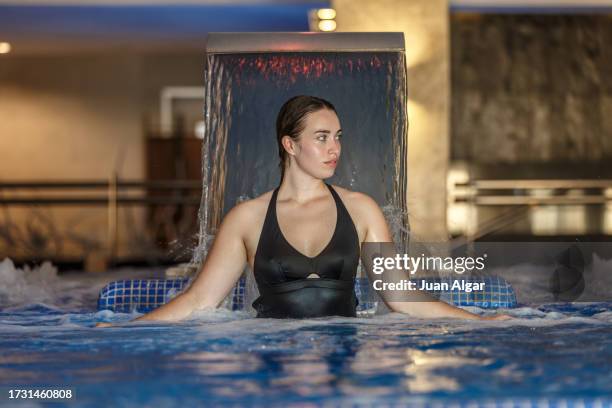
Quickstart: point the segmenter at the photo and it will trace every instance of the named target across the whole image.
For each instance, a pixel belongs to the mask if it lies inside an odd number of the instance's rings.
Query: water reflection
[[[568,305],[563,309],[549,305],[541,310],[543,316],[524,319],[522,325],[485,327],[482,323],[433,321],[411,319],[393,314],[369,319],[338,318],[297,320],[239,319],[229,322],[211,318],[200,326],[162,325],[118,328],[112,331],[63,329],[43,335],[1,332],[0,377],[5,385],[9,380],[24,387],[41,383],[70,385],[75,388],[80,401],[123,400],[144,402],[163,395],[171,403],[185,396],[196,397],[210,405],[277,405],[298,401],[302,403],[365,401],[390,403],[405,398],[441,398],[458,399],[485,395],[498,398],[519,394],[536,398],[542,396],[566,396],[569,389],[576,395],[608,395],[610,391],[608,356],[612,349],[609,333],[610,319],[582,318],[586,323],[578,324],[566,317],[552,319],[553,314],[567,314],[574,320],[581,309]],[[602,304],[588,312],[609,315],[612,304]],[[96,352],[80,350],[90,346],[96,341]],[[558,339],[551,349],[551,338]]]
[[[488,365],[487,361],[479,359],[463,357],[451,354],[447,352],[444,353],[432,350],[424,351],[413,349],[407,349],[405,353],[410,362],[405,369],[405,374],[408,377],[405,382],[407,389],[415,393],[427,393],[443,391],[458,391],[461,387],[460,383],[449,374],[448,370],[452,368],[458,368],[465,369],[471,365],[475,366]]]
[[[249,353],[234,353],[206,351],[191,353],[182,353],[175,357],[169,365],[171,367],[185,366],[190,368],[199,375],[219,375],[237,373],[245,373],[254,372],[261,369],[262,363],[261,359],[256,355]]]
[[[270,379],[270,385],[281,388],[290,387],[292,391],[301,396],[316,395],[328,395],[333,393],[335,383],[338,379],[336,375],[331,372],[333,368],[327,355],[316,353],[309,353],[305,354],[282,356],[277,361],[280,365],[280,375],[276,378]]]

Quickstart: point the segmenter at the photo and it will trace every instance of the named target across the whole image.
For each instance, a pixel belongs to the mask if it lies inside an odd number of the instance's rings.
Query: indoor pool
[[[95,298],[102,285],[119,276],[152,276],[152,271],[125,270],[103,275],[57,277],[49,265],[22,274],[7,261],[0,265],[0,276],[6,284],[0,290],[0,375],[3,393],[0,405],[44,405],[41,400],[9,400],[9,389],[70,389],[74,393],[69,405],[96,406],[189,406],[216,405],[257,406],[471,406],[612,406],[612,303],[557,303],[525,306],[503,311],[516,318],[509,321],[479,321],[421,320],[394,313],[366,318],[327,318],[300,320],[253,319],[248,313],[223,310],[201,312],[188,321],[170,324],[133,324],[101,329],[91,327],[98,321],[126,322],[137,315],[95,311]],[[485,315],[493,312],[470,308]],[[31,286],[34,280],[45,285]]]

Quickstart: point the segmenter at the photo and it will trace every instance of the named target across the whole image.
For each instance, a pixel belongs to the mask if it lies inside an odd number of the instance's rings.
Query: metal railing
[[[531,208],[541,206],[592,205],[604,205],[612,202],[612,179],[475,179],[468,182],[457,182],[453,183],[449,192],[450,205],[457,203],[465,203],[476,208],[480,206],[507,206],[512,207],[476,227],[469,235],[467,239],[471,241],[493,232],[498,231],[524,217]]]
[[[118,207],[126,205],[136,206],[165,205],[185,205],[200,206],[202,183],[197,180],[121,180],[114,174],[107,180],[53,181],[38,180],[34,181],[0,181],[0,206],[106,206],[108,214],[107,232],[108,236],[107,246],[109,258],[114,258],[117,252],[118,232]],[[95,192],[94,196],[90,194],[85,195],[82,191]],[[197,190],[198,194],[189,193],[189,190]],[[135,190],[141,192],[136,195],[132,194]],[[25,190],[27,195],[21,195]],[[72,195],[75,191],[79,195]]]
[[[607,189],[612,190],[612,180],[602,179],[588,180],[584,179],[566,180],[543,179],[537,180],[474,180],[467,183],[454,183],[454,189],[451,193],[454,202],[466,202],[479,205],[575,205],[604,204],[612,200],[612,194],[606,194]],[[570,195],[566,193],[577,190],[598,190],[598,192],[589,192],[589,194]],[[541,195],[542,190],[549,190],[551,195]]]

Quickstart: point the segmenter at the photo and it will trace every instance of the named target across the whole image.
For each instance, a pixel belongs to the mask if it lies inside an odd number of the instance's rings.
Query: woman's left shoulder
[[[331,185],[338,194],[342,200],[344,204],[350,206],[356,211],[362,211],[364,210],[368,212],[374,209],[380,209],[380,208],[376,201],[371,197],[365,193],[357,191],[353,191],[336,185]]]
[[[361,243],[367,239],[377,242],[386,242],[391,240],[390,235],[382,209],[373,198],[363,192],[353,191],[333,185],[332,187],[336,190],[348,211],[358,231]]]

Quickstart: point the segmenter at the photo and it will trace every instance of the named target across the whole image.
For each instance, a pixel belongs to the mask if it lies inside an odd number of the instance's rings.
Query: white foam
[[[49,262],[45,262],[41,265],[32,269],[27,266],[22,269],[16,268],[12,260],[6,257],[0,264],[0,281],[2,284],[0,287],[0,305],[8,305],[15,306],[36,303],[53,303],[56,291],[55,288],[58,282],[57,269]]]
[[[84,309],[93,311],[96,307],[96,300],[101,289],[111,281],[123,279],[138,279],[159,277],[163,275],[163,270],[158,268],[123,268],[107,271],[103,273],[87,273],[83,272],[58,275],[57,268],[47,261],[36,267],[32,268],[26,266],[22,269],[16,268],[11,259],[7,258],[0,263],[0,309],[4,310],[39,304],[49,307],[58,307],[64,310]]]
[[[97,320],[108,321],[112,320],[115,315],[116,315],[113,311],[109,310],[103,310],[96,312],[94,315]]]
[[[131,325],[130,321],[142,314],[136,313],[114,313],[108,310],[95,312],[95,302],[100,289],[112,280],[150,277],[160,271],[129,268],[111,271],[101,274],[78,274],[58,276],[56,268],[48,261],[35,268],[16,268],[9,258],[0,263],[0,307],[6,314],[24,312],[41,307],[51,312],[48,316],[40,316],[40,325],[35,326],[39,331],[45,322],[54,322],[58,328],[91,326],[91,321],[103,321]],[[416,326],[439,325],[460,330],[468,330],[491,327],[526,326],[530,327],[549,326],[573,323],[607,325],[612,324],[612,311],[606,310],[588,317],[577,316],[575,311],[566,313],[551,307],[539,308],[534,304],[514,309],[487,310],[474,307],[466,307],[470,312],[485,316],[501,313],[514,317],[507,321],[444,319],[421,319],[397,313],[389,313],[363,318],[326,318],[295,320],[289,319],[255,319],[252,311],[233,311],[222,309],[195,311],[183,324],[201,326],[205,332],[208,326],[215,325],[215,336],[230,333],[238,335],[242,332],[249,331],[266,333],[325,324],[351,324],[363,326]],[[15,330],[16,322],[9,317],[0,319],[0,330],[11,328]],[[594,269],[600,271],[611,266],[611,261],[599,261]],[[66,314],[67,310],[73,312],[75,307],[84,308],[86,313]],[[576,310],[589,304],[577,303],[570,310]],[[152,321],[145,324],[157,324]]]
[[[605,322],[610,323],[612,323],[612,311],[606,311],[604,312],[598,313],[593,315],[592,318],[595,319]]]

